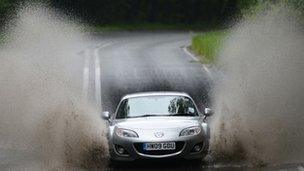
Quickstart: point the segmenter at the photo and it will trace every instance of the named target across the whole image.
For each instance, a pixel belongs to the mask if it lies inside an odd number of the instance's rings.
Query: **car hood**
[[[172,129],[181,129],[193,126],[199,126],[201,122],[199,117],[174,117],[170,116],[172,117],[152,117],[134,118],[124,119],[117,121],[116,126],[129,129],[142,130],[160,130],[167,129],[165,130]]]

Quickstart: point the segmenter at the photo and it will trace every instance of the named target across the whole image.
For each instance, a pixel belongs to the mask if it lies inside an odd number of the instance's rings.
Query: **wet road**
[[[75,66],[73,72],[76,78],[82,82],[82,93],[88,100],[102,110],[107,110],[113,112],[121,96],[130,93],[146,91],[182,91],[190,94],[199,105],[208,104],[208,94],[212,85],[212,74],[205,69],[196,61],[196,59],[185,51],[185,47],[190,44],[191,33],[185,32],[130,32],[123,33],[115,33],[99,35],[94,35],[93,39],[87,47],[81,47],[75,59],[71,64]],[[133,162],[117,167],[102,165],[98,170],[122,171],[136,170],[140,171],[145,170],[163,170],[170,171],[185,170],[204,171],[217,170],[226,171],[235,170],[239,171],[246,170],[250,171],[254,170],[265,171],[273,170],[304,171],[303,165],[294,164],[290,165],[282,165],[259,168],[252,168],[240,163],[220,162],[218,161],[197,163],[178,160],[172,161],[163,160],[161,161],[149,161]],[[0,170],[42,170],[43,167],[39,161],[40,156],[24,151],[0,150]],[[87,170],[82,168],[68,168],[67,170]]]
[[[97,48],[96,55],[100,56],[101,100],[103,110],[108,110],[112,113],[122,95],[130,93],[146,91],[180,91],[189,93],[194,98],[197,103],[201,104],[204,98],[207,94],[210,88],[210,80],[208,74],[201,68],[203,67],[184,51],[183,47],[189,45],[190,35],[186,33],[131,33],[125,34],[121,33],[117,38],[112,38],[112,40],[105,45]]]
[[[95,75],[89,74],[88,93],[88,98],[95,102],[98,107],[100,103],[102,110],[113,112],[121,97],[126,94],[130,93],[146,91],[182,91],[190,94],[199,106],[205,105],[209,105],[208,95],[210,91],[214,74],[200,64],[195,57],[188,53],[184,48],[190,44],[191,37],[191,33],[185,32],[168,33],[168,32],[133,32],[129,33],[115,33],[94,37],[98,45],[94,46],[90,51],[95,61],[90,63],[90,68],[94,67]],[[130,163],[124,166],[116,167],[106,167],[105,170],[259,170],[263,171],[274,170],[304,170],[301,165],[286,165],[272,166],[261,168],[254,168],[248,167],[244,164],[236,163],[234,164],[222,162],[208,163],[209,162],[195,163],[183,161],[144,161]]]

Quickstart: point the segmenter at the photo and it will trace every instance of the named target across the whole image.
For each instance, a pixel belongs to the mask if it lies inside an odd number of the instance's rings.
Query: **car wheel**
[[[201,168],[203,164],[204,164],[203,159],[194,159],[189,161],[191,166],[194,167],[191,169]]]
[[[129,165],[127,164],[126,163],[126,162],[114,160],[112,159],[110,159],[109,162],[109,167],[114,168],[121,168],[127,166]]]
[[[203,162],[203,158],[198,158],[200,159],[192,159],[190,162],[194,164],[201,164]]]
[[[119,162],[115,160],[111,159],[109,159],[109,166],[112,167],[120,164],[119,163]]]

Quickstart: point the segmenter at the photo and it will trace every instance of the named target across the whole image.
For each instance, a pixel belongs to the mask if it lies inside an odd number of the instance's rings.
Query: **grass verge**
[[[4,41],[4,34],[2,33],[0,33],[0,43],[1,45]]]
[[[201,24],[203,23],[195,24],[172,24],[154,23],[121,23],[117,24],[99,25],[95,26],[95,30],[98,31],[135,31],[146,30],[150,31],[159,30],[207,30],[211,28],[213,29],[218,26],[216,25],[218,24]]]
[[[192,42],[190,48],[193,52],[199,56],[202,63],[205,63],[210,64],[214,62],[215,61],[219,51],[222,46],[222,43],[226,36],[227,36],[227,32],[225,31],[213,31],[211,32],[202,33],[197,35],[196,35],[192,38]]]

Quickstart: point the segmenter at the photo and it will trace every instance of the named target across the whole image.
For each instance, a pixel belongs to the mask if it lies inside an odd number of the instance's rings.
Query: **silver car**
[[[209,143],[209,128],[206,122],[206,117],[211,115],[212,111],[208,108],[205,109],[204,114],[201,114],[193,100],[188,94],[179,92],[149,92],[145,93],[139,93],[126,95],[121,100],[114,114],[109,116],[109,112],[103,112],[102,116],[109,121],[109,131],[108,138],[109,142],[110,158],[114,161],[132,161],[138,159],[175,158],[196,159],[201,159],[207,154]]]

